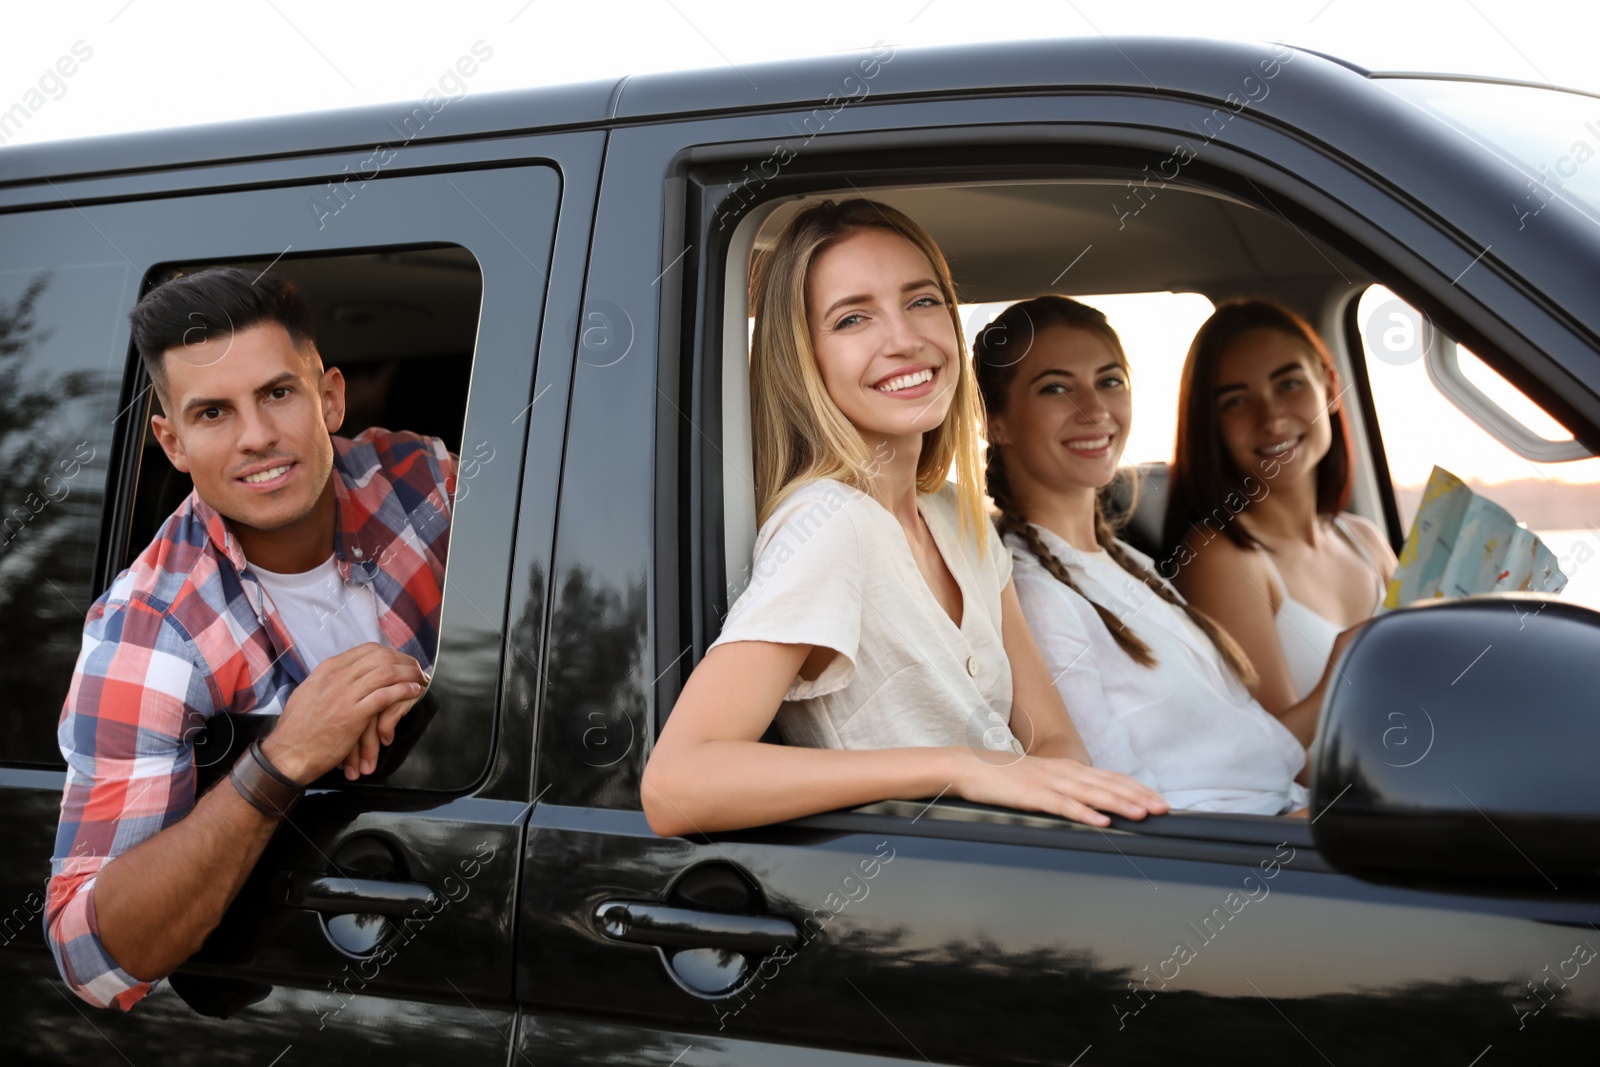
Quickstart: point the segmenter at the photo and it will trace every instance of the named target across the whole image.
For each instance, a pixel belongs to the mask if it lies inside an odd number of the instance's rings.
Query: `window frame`
[[[34,706],[31,693],[10,693],[6,709],[8,750],[0,754],[0,768],[61,774],[65,766],[57,745],[60,702],[66,698],[81,636],[81,617],[103,587],[97,580],[103,516],[111,485],[118,439],[109,418],[122,407],[119,353],[123,323],[120,310],[109,315],[110,330],[96,335],[95,354],[80,350],[81,361],[65,367],[50,363],[48,342],[66,316],[38,322],[40,353],[21,349],[8,360],[23,389],[43,376],[54,378],[46,386],[58,403],[29,430],[29,437],[9,444],[41,442],[51,433],[72,425],[71,438],[82,434],[92,453],[65,482],[66,492],[57,499],[44,484],[66,459],[53,459],[39,485],[29,484],[26,496],[2,502],[5,538],[0,553],[25,552],[44,527],[31,518],[54,509],[57,522],[65,518],[73,551],[69,569],[53,576],[65,585],[48,596],[66,598],[77,614],[61,613],[59,639],[71,641],[71,654],[62,665],[66,673],[51,682],[58,695],[54,706]],[[19,217],[0,214],[0,229],[7,241],[3,263],[4,272],[31,275],[24,292],[43,277],[58,277],[73,271],[110,269],[121,273],[91,289],[93,298],[127,300],[137,291],[137,273],[85,225],[75,233],[63,230],[81,226],[71,207]],[[107,307],[88,308],[85,287],[68,285],[62,290],[72,304],[72,319],[107,321]],[[85,375],[92,387],[81,396],[69,400],[60,398],[61,372]],[[5,654],[36,678],[43,665],[13,647]],[[12,720],[16,720],[18,748],[9,750]],[[18,510],[29,518],[14,528]],[[86,587],[82,604],[70,599]],[[75,508],[94,509],[80,517],[72,513]],[[34,253],[34,240],[45,247],[42,254]],[[29,627],[38,633],[37,618],[29,618]],[[36,498],[43,500],[38,510],[27,503]],[[52,610],[63,600],[51,599]]]
[[[522,395],[531,395],[549,296],[550,265],[565,195],[561,168],[553,159],[536,157],[446,174],[400,172],[367,182],[350,202],[349,218],[332,220],[317,244],[284,223],[280,212],[301,209],[304,198],[328,195],[325,184],[297,181],[257,189],[201,191],[141,205],[115,204],[116,210],[149,213],[157,206],[189,215],[190,233],[160,243],[183,252],[145,255],[146,243],[133,252],[142,280],[135,301],[170,265],[272,260],[288,250],[261,241],[268,231],[304,255],[349,255],[441,244],[463,247],[477,260],[482,286],[462,440],[464,452],[481,437],[505,462],[482,464],[465,517],[454,507],[435,676],[440,710],[419,746],[387,774],[347,783],[329,775],[317,785],[355,792],[392,791],[453,795],[475,792],[508,762],[501,757],[501,685],[509,650],[505,633],[524,453],[530,420],[513,421]],[[96,589],[103,592],[116,575],[129,531],[146,423],[132,416],[149,381],[128,335],[128,354],[95,569]],[[229,750],[271,726],[267,716],[230,716]],[[468,660],[493,656],[493,668],[468,678]],[[526,273],[537,299],[512,290]],[[210,214],[222,223],[208,231],[191,217]],[[468,571],[450,570],[450,560],[476,560]],[[527,351],[526,359],[505,347],[513,341]],[[496,224],[484,208],[510,218]],[[418,760],[423,751],[443,754],[441,758]],[[456,201],[436,202],[445,193]]]
[[[661,728],[687,675],[710,646],[713,617],[729,609],[726,539],[706,532],[726,530],[721,464],[707,461],[722,439],[722,373],[709,371],[705,361],[723,357],[732,316],[721,302],[729,284],[730,237],[747,214],[786,196],[852,187],[868,196],[876,186],[996,179],[1090,176],[1096,171],[1137,176],[1140,163],[1170,151],[1170,132],[1122,124],[1053,121],[875,130],[870,135],[841,132],[763,185],[754,200],[728,204],[739,184],[772,151],[770,140],[699,145],[680,154],[675,174],[685,182],[681,246],[669,231],[666,253],[695,248],[681,299],[688,403],[679,405],[697,429],[684,433],[678,460],[698,543],[685,538],[676,554],[657,549],[663,566],[670,558],[691,580],[678,596],[677,619],[659,612],[658,654],[668,647],[694,652],[656,682],[656,730]],[[1206,158],[1190,165],[1186,184],[1250,204],[1325,242],[1377,279],[1406,278],[1408,290],[1439,295],[1422,306],[1457,337],[1538,402],[1555,395],[1548,380],[1572,375],[1559,355],[1514,331],[1505,316],[1540,316],[1539,327],[1568,327],[1513,278],[1490,269],[1460,286],[1435,265],[1432,246],[1442,241],[1461,247],[1461,233],[1348,160],[1265,124],[1241,123],[1241,141],[1262,134],[1288,146],[1275,164],[1256,145],[1209,144]],[[1352,357],[1350,371],[1360,397],[1355,405],[1358,478],[1368,476],[1392,541],[1402,537],[1363,363]],[[1179,836],[1221,845],[1250,838],[1240,818],[1289,833],[1295,821],[1279,816],[1214,816],[1184,812]],[[867,829],[865,819],[883,819],[880,805],[816,816],[788,825]],[[1341,303],[1330,299],[1321,323],[1335,353],[1350,349]],[[1168,849],[1166,832],[1127,822],[1118,826],[1137,838],[1140,854]],[[1029,164],[1027,154],[1070,144],[1080,155],[1073,166]],[[1547,409],[1569,426],[1582,421],[1575,406],[1560,400]],[[955,836],[990,841],[995,832],[990,825]],[[956,154],[982,154],[982,160],[963,164]],[[895,823],[898,833],[914,832],[908,821]],[[1600,425],[1589,425],[1588,436],[1600,440]]]

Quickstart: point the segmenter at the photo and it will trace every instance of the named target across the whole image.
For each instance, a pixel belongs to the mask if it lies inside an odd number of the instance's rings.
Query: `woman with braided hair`
[[[1161,795],[1134,779],[1092,765],[1028,630],[1010,580],[1011,558],[984,515],[978,445],[982,412],[971,363],[960,335],[954,286],[942,253],[922,227],[887,205],[856,199],[807,207],[786,223],[752,270],[751,398],[758,533],[751,576],[708,652],[691,673],[651,753],[640,789],[650,827],[665,836],[751,827],[882,800],[955,796],[1108,826],[1106,811],[1137,820],[1169,810]],[[762,740],[775,723],[785,745]]]
[[[1307,761],[1302,742],[1249,695],[1255,672],[1235,642],[1208,617],[1192,608],[1154,570],[1151,559],[1117,538],[1100,493],[1112,484],[1132,420],[1129,366],[1118,336],[1099,311],[1064,296],[1044,296],[1011,306],[984,329],[974,344],[977,377],[987,413],[987,487],[1000,513],[998,525],[1013,557],[1013,577],[1022,611],[1095,765],[1128,773],[1162,793],[1173,808],[1261,814],[1304,813],[1308,791],[1295,781]]]

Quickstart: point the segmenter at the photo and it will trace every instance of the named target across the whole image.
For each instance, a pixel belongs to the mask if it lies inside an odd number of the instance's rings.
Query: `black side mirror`
[[[1442,891],[1600,898],[1600,613],[1546,596],[1507,594],[1430,603],[1389,613],[1369,623],[1342,656],[1323,708],[1312,792],[1313,837],[1324,858],[1336,868],[1364,879]]]

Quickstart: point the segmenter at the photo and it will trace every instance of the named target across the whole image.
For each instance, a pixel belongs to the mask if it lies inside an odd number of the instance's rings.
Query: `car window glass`
[[[1600,98],[1551,88],[1472,81],[1386,78],[1380,82],[1423,108],[1426,112],[1493,151],[1521,169],[1528,177],[1523,195],[1508,206],[1525,226],[1556,195],[1575,203],[1600,223],[1600,163],[1593,160],[1600,148]]]
[[[1361,296],[1357,314],[1366,353],[1366,368],[1403,530],[1408,532],[1432,468],[1437,464],[1468,482],[1473,489],[1501,505],[1544,540],[1557,557],[1570,582],[1560,594],[1564,600],[1600,608],[1600,457],[1545,464],[1526,459],[1502,444],[1442,394],[1427,374],[1420,342],[1412,327],[1418,313],[1383,286],[1370,286]],[[1551,441],[1570,440],[1572,435],[1539,406],[1468,349],[1457,348],[1464,377],[1531,431]]]
[[[383,328],[369,339],[364,356],[384,349],[424,358],[406,347],[445,322],[419,312],[444,313],[426,297],[422,309],[397,306],[384,270],[426,274],[451,297],[444,303],[471,321],[449,329],[471,339],[473,400],[463,429],[460,399],[448,400],[455,378],[424,377],[403,415],[413,429],[445,437],[462,455],[449,545],[452,560],[471,559],[471,567],[452,566],[443,596],[437,665],[428,697],[438,714],[406,716],[417,725],[415,748],[387,748],[393,770],[379,776],[386,787],[438,791],[467,789],[488,770],[496,739],[499,679],[521,466],[560,191],[560,176],[548,165],[520,165],[452,175],[402,174],[366,182],[334,222],[316,213],[326,182],[37,210],[0,216],[0,306],[14,320],[18,301],[35,275],[51,279],[35,306],[35,328],[20,342],[15,326],[6,329],[0,393],[38,380],[43,398],[26,409],[36,424],[25,433],[0,423],[0,445],[11,468],[21,469],[32,441],[74,445],[84,439],[95,450],[95,484],[64,499],[51,535],[73,533],[48,547],[24,528],[0,554],[0,613],[5,619],[3,763],[61,766],[55,735],[81,640],[85,612],[129,555],[147,544],[162,514],[131,533],[147,398],[137,374],[127,315],[143,291],[171,269],[234,262],[299,272],[332,271],[333,285],[302,278],[308,289],[334,294],[329,313]],[[381,361],[350,359],[367,399],[386,396],[371,421],[399,419],[403,366],[386,386]],[[0,505],[38,510],[27,527],[56,510],[29,501],[25,478]],[[70,398],[60,377],[80,370],[97,372],[83,397]],[[43,595],[57,598],[71,619],[51,617]]]
[[[115,346],[122,326],[119,312],[134,281],[129,265],[112,255],[107,262],[77,262],[56,257],[46,242],[30,243],[24,222],[0,228],[0,649],[0,691],[5,693],[6,713],[0,716],[0,764],[61,765],[55,730],[79,649],[85,611],[94,598],[93,571],[124,353]]]

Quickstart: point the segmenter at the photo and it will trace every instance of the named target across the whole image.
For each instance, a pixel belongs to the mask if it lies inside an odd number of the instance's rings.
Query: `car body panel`
[[[638,781],[652,738],[728,605],[717,375],[728,233],[748,209],[783,194],[1006,175],[1134,180],[1186,138],[1204,143],[1174,181],[1271,212],[1366,270],[1381,270],[1459,340],[1506,356],[1508,376],[1589,437],[1600,424],[1600,316],[1588,298],[1600,273],[1600,233],[1558,202],[1524,229],[1504,204],[1522,194],[1522,174],[1348,65],[1299,51],[1267,77],[1277,46],[1124,39],[886,53],[869,79],[858,55],[454,100],[355,189],[400,106],[6,150],[0,154],[0,228],[29,216],[90,224],[133,255],[126,303],[148,265],[278,252],[191,234],[197,222],[254,203],[304,215],[311,195],[354,194],[327,249],[441,239],[465,228],[498,259],[485,273],[485,306],[509,307],[480,336],[466,440],[495,440],[507,461],[484,466],[452,555],[444,655],[463,665],[453,707],[492,730],[493,745],[404,772],[391,789],[330,789],[307,798],[303,838],[282,834],[210,946],[182,970],[192,1004],[235,1012],[227,1021],[195,1014],[167,984],[128,1016],[81,1008],[56,978],[36,922],[0,959],[0,990],[35,1026],[2,1040],[8,1054],[65,1061],[105,1055],[106,1040],[135,1059],[209,1060],[222,1045],[243,1061],[316,1050],[338,1062],[796,1063],[1472,1062],[1486,1053],[1521,1061],[1586,1051],[1600,1031],[1600,986],[1575,946],[1600,941],[1600,906],[1579,896],[1533,899],[1370,884],[1335,870],[1312,844],[1312,826],[1261,819],[1175,816],[1105,831],[954,802],[879,805],[741,833],[660,840],[639,813]],[[326,869],[316,860],[359,837],[388,842],[420,882],[479,871],[377,975],[352,981],[314,913],[277,904],[283,871]],[[676,905],[708,871],[740,901],[708,916],[783,920],[800,938],[789,956],[750,959],[736,996],[693,986],[739,968],[726,954],[686,957],[608,931],[602,906],[617,901]],[[0,872],[0,890],[22,902],[47,874],[61,770],[0,768],[0,852],[25,858]],[[559,174],[559,214],[534,219],[538,192],[493,184],[542,167]],[[784,141],[799,151],[771,176],[760,167]],[[115,384],[113,409],[135,398],[132,370]],[[107,476],[106,499],[123,509],[130,487]]]

